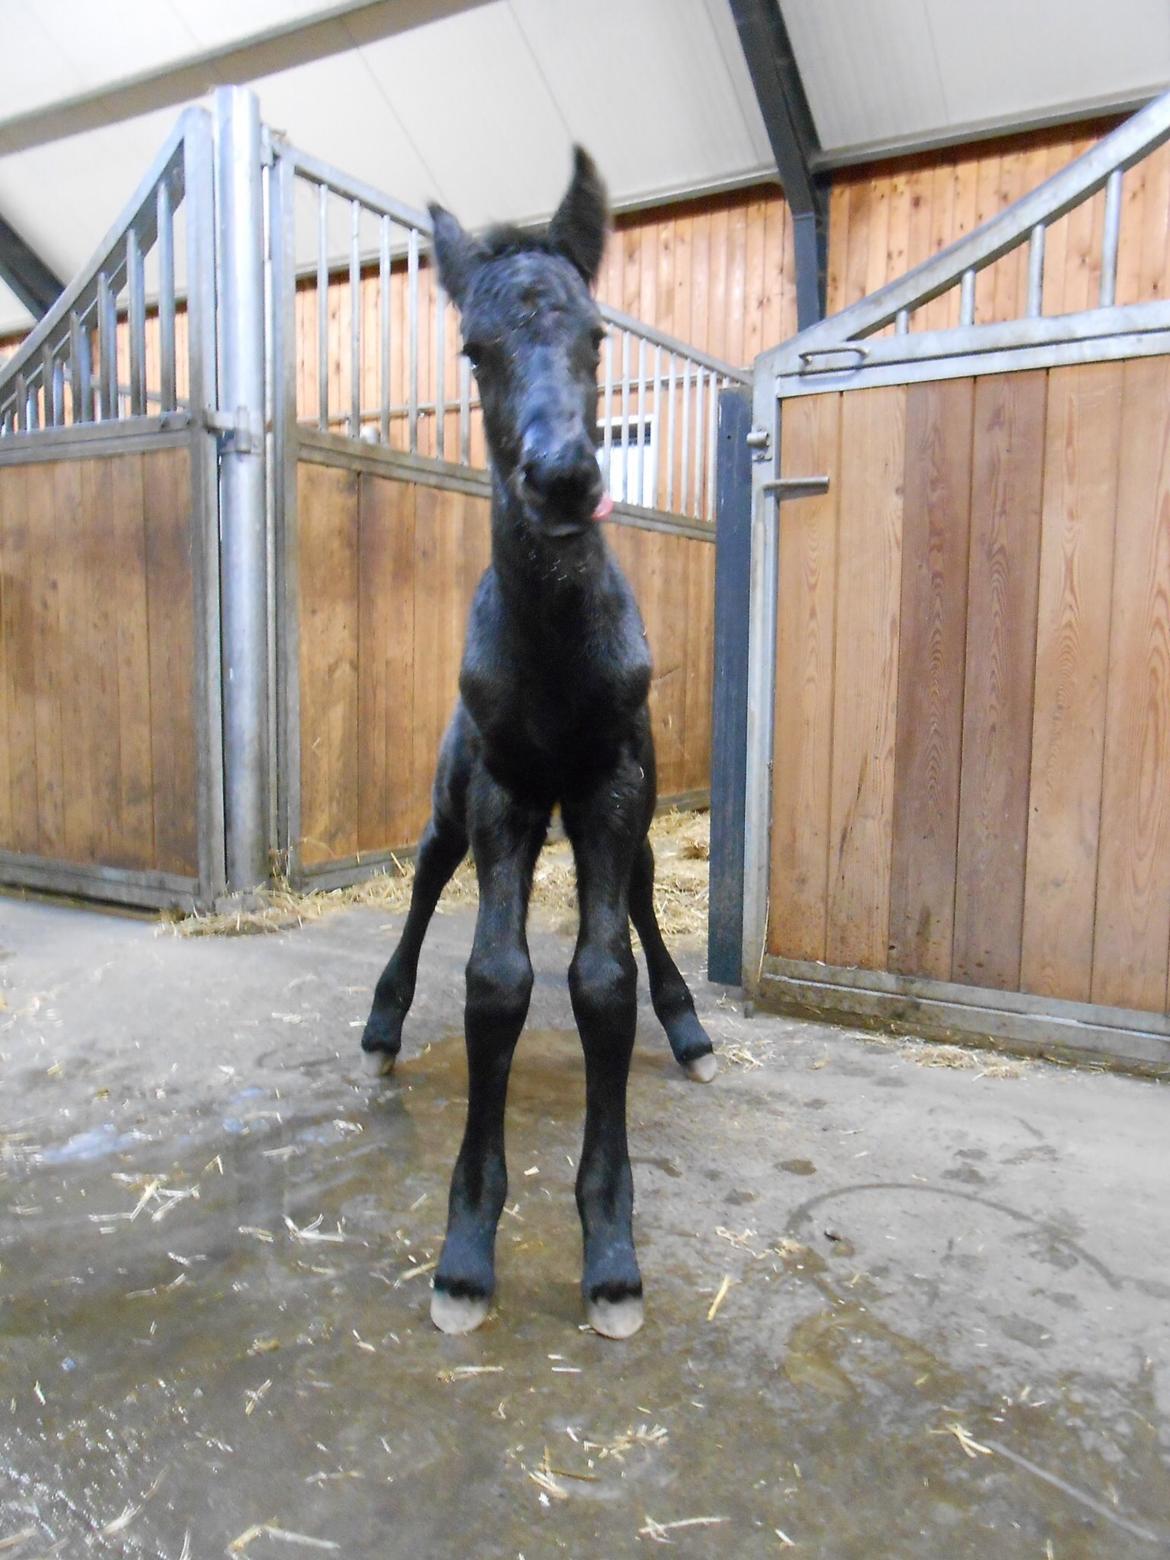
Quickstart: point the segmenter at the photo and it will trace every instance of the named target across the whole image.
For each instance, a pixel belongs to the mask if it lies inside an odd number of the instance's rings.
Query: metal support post
[[[708,980],[739,985],[742,971],[744,851],[748,706],[748,606],[751,564],[752,453],[747,441],[752,415],[751,397],[745,390],[728,388],[719,392],[716,509],[716,548],[709,894]]]
[[[215,93],[217,249],[219,336],[219,420],[232,419],[233,426],[221,444],[220,477],[221,533],[221,596],[226,864],[228,891],[253,889],[268,877],[268,697],[267,564],[264,408],[265,396],[264,250],[261,133],[258,99],[244,87],[226,87]]]

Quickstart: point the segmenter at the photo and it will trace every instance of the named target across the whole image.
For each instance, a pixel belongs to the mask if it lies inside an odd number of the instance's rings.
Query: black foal
[[[602,256],[607,218],[605,190],[589,157],[578,148],[572,184],[545,235],[499,229],[474,239],[443,208],[431,207],[440,278],[461,313],[464,350],[475,366],[492,463],[492,559],[473,601],[460,679],[460,697],[440,751],[431,819],[420,843],[411,906],[399,945],[379,981],[361,1045],[392,1067],[414,991],[420,946],[439,895],[470,845],[479,879],[479,912],[466,977],[465,1023],[469,1070],[468,1120],[451,1187],[447,1234],[435,1277],[431,1315],[445,1332],[466,1332],[483,1321],[494,1288],[494,1236],[506,1195],[504,1116],[510,1062],[528,1010],[533,978],[525,930],[533,870],[557,802],[577,861],[580,926],[568,983],[586,1062],[587,1112],[576,1194],[584,1236],[583,1289],[589,1323],[605,1336],[628,1337],[643,1320],[642,1285],[632,1234],[633,1188],[626,1133],[626,1090],[636,1019],[636,971],[628,927],[632,918],[646,953],[653,1004],[680,1065],[701,1082],[715,1075],[715,1059],[688,990],[659,933],[652,902],[654,857],[646,835],[656,801],[655,761],[647,703],[651,660],[635,599],[597,525],[611,511],[596,457],[597,365],[604,326],[590,292]]]

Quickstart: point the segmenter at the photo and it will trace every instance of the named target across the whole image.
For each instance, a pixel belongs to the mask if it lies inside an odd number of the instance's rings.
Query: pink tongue
[[[613,499],[607,491],[600,500],[591,517],[592,521],[599,522],[608,518],[614,507]]]

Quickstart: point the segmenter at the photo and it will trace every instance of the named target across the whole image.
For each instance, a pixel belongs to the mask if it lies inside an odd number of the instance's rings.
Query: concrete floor
[[[968,1069],[923,1065],[931,1054],[782,1018],[747,1018],[701,976],[701,948],[683,955],[713,1037],[731,1053],[711,1088],[686,1083],[646,1009],[632,1077],[631,1122],[648,1324],[632,1342],[614,1345],[581,1330],[573,1175],[581,1128],[582,1070],[563,979],[572,944],[562,930],[533,931],[537,988],[514,1074],[509,1120],[512,1203],[500,1229],[498,1309],[478,1335],[452,1340],[430,1328],[426,1292],[462,1122],[461,972],[472,930],[468,911],[436,919],[399,1074],[384,1083],[366,1077],[356,1048],[369,990],[391,943],[386,915],[358,909],[280,936],[187,942],[138,920],[6,900],[0,915],[0,1553],[34,1555],[427,1557],[624,1556],[668,1542],[679,1556],[962,1557],[1128,1557],[1170,1552],[1170,1218],[1167,1092],[1156,1083],[979,1057]]]

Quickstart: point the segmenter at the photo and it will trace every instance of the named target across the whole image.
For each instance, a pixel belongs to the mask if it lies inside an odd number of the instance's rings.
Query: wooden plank
[[[783,405],[780,444],[781,473],[786,476],[829,475],[828,493],[783,504],[779,514],[779,566],[768,951],[794,958],[824,959],[829,848],[838,507],[840,490],[840,396],[831,394],[791,400]]]
[[[52,462],[47,471],[53,494],[53,546],[60,563],[56,581],[58,626],[56,647],[62,778],[61,807],[62,818],[61,859],[84,862],[102,861],[109,810],[108,780],[111,772],[107,754],[101,750],[112,727],[116,734],[116,706],[111,712],[109,696],[110,656],[103,639],[99,616],[103,605],[94,575],[101,569],[100,549],[112,507],[108,460]]]
[[[869,968],[886,967],[888,939],[899,634],[906,388],[899,386],[849,393],[842,402],[832,765],[830,792],[830,851],[826,954],[828,961]]]
[[[141,472],[141,455],[55,464],[54,482],[60,529],[69,554],[69,566],[62,580],[62,694],[65,801],[69,860],[113,863],[120,834],[120,731],[117,668],[117,630],[120,583],[114,563],[112,540],[115,504],[128,500],[142,519],[141,476],[136,495],[114,491],[114,467],[128,460]]]
[[[59,614],[59,584],[62,559],[58,546],[52,464],[33,464],[26,469],[26,495],[31,572],[32,662],[37,773],[37,852],[59,860],[66,854],[64,814],[64,780],[61,723],[61,656]]]
[[[301,462],[298,467],[301,729],[301,854],[306,865],[355,854],[358,848],[357,745],[358,676],[358,479],[353,472]]]
[[[833,182],[829,195],[829,216],[826,291],[826,307],[829,314],[839,312],[846,304],[846,276],[848,263],[850,216],[850,183],[838,180]]]
[[[1116,533],[1099,860],[1091,995],[1094,1002],[1153,1010],[1167,1007],[1167,969],[1170,940],[1170,765],[1170,358],[1133,360],[1124,364]]]
[[[449,621],[454,556],[451,528],[447,523],[447,493],[420,485],[415,494],[414,621],[413,693],[415,722],[412,762],[411,796],[415,807],[424,808],[430,796],[440,739],[450,712]]]
[[[186,449],[154,452],[142,458],[143,504],[147,590],[150,725],[153,786],[154,868],[195,877],[198,873],[198,808],[197,717],[194,697],[197,644],[194,611],[191,472]]]
[[[112,605],[112,652],[116,679],[118,764],[115,789],[115,810],[109,846],[111,864],[131,868],[146,868],[154,861],[153,769],[150,718],[149,620],[147,590],[147,548],[143,470],[143,456],[121,456],[110,459],[112,509],[102,542],[111,566],[106,577]]]
[[[1026,867],[1021,982],[1025,990],[1076,1000],[1090,999],[1105,722],[1123,366],[1116,362],[1052,369],[1049,376],[1044,464],[1035,690]]]
[[[391,582],[395,491],[406,486],[366,472],[358,477],[358,682],[357,849],[362,852],[382,849],[392,844],[388,832],[387,804],[390,791],[387,758],[388,702],[397,693],[390,682],[387,644],[393,619],[399,616]]]
[[[957,380],[912,386],[908,389],[899,662],[889,937],[891,970],[946,979],[951,971],[962,738],[964,660],[967,626],[967,579],[971,493],[971,438],[974,401],[973,380]]]
[[[1043,370],[979,378],[975,393],[968,617],[956,905],[952,978],[969,984],[1017,989],[1020,975],[1034,671],[1046,378]]]
[[[7,773],[7,826],[2,837],[4,848],[29,855],[37,850],[37,776],[32,589],[32,553],[27,498],[27,467],[0,467],[0,640],[4,641],[3,694],[6,711],[7,749],[4,762]]]
[[[386,654],[386,780],[388,791],[385,806],[387,839],[391,846],[416,843],[429,812],[429,791],[417,796],[413,788],[416,734],[415,677],[415,512],[417,489],[414,484],[386,482],[386,499],[390,508],[390,535],[387,555],[388,573],[385,584],[387,621]]]

